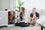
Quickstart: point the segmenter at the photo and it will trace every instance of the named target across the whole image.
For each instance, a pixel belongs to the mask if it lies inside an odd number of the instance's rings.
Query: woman
[[[24,14],[25,16],[25,8],[21,7],[20,14],[20,19],[22,22],[23,19]]]
[[[26,23],[27,22],[27,18],[26,14],[25,9],[24,7],[21,7],[20,12],[20,21],[17,21],[16,25],[18,26],[22,26],[21,25]]]

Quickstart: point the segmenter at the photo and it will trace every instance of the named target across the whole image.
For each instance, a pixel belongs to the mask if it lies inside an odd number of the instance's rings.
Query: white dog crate
[[[8,12],[10,11],[0,11],[0,26],[15,26],[15,24],[8,24]],[[18,13],[14,13],[16,14]],[[15,12],[15,11],[14,10],[14,12]],[[15,16],[16,16],[17,15],[15,15]]]
[[[8,24],[8,11],[0,11],[0,26],[7,26]]]

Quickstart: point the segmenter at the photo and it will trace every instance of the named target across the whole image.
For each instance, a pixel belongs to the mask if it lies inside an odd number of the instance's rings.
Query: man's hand
[[[29,22],[29,24],[32,24],[32,22]]]
[[[14,17],[16,19],[19,17]]]
[[[37,16],[32,17],[35,19],[36,17]]]

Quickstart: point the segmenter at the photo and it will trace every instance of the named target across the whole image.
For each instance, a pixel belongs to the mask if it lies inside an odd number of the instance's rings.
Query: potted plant
[[[23,2],[22,2],[19,0],[18,1],[18,5],[20,6],[17,6],[18,10],[19,13],[20,11],[21,6],[25,3]]]
[[[20,11],[21,6],[25,3],[20,1],[22,0],[18,0],[18,5],[20,6],[17,6],[18,10],[18,16],[17,14],[18,18],[18,22],[19,21],[19,17]]]

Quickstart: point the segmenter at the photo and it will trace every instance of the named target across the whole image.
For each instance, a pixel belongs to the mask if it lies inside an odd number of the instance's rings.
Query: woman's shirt
[[[22,17],[23,19],[23,20],[19,22],[23,22],[27,23],[28,21],[27,16],[26,12],[25,15],[24,13]]]

